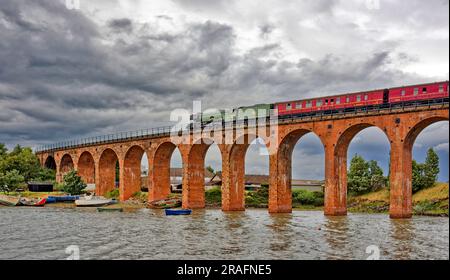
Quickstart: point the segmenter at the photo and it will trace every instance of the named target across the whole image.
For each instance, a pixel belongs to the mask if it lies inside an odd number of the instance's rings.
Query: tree
[[[78,176],[77,171],[73,170],[72,170],[64,176],[62,190],[67,193],[74,195],[82,194],[84,190],[87,186],[82,180],[80,176]]]
[[[210,166],[207,166],[206,169],[207,170],[213,174],[215,174],[215,170]]]
[[[33,180],[41,182],[51,182],[55,181],[56,177],[56,171],[52,169],[46,168],[41,168],[33,179]]]
[[[426,184],[424,181],[424,177],[423,175],[424,171],[424,167],[423,164],[417,163],[417,161],[413,160],[412,163],[412,192],[414,193],[424,188],[425,188]]]
[[[439,166],[439,157],[431,147],[427,152],[427,156],[425,162],[426,163],[418,163],[413,159],[412,166],[412,189],[413,193],[426,188],[431,187],[435,184],[437,178],[440,171]]]
[[[369,169],[370,185],[370,190],[372,191],[376,191],[386,186],[386,179],[383,175],[383,171],[376,161],[372,160],[368,162]]]
[[[8,150],[7,149],[5,145],[6,144],[0,143],[0,160],[7,155]]]
[[[350,165],[350,169],[348,172],[348,189],[349,193],[356,194],[361,194],[369,192],[371,188],[370,172],[369,168],[369,164],[359,155],[355,154],[351,161]]]
[[[439,166],[439,158],[435,151],[431,148],[427,151],[427,155],[426,160],[424,164],[424,175],[425,179],[426,187],[430,187],[434,185],[436,183],[438,175],[440,171]]]
[[[18,145],[10,153],[3,157],[0,163],[0,172],[5,173],[9,171],[16,170],[23,176],[26,183],[36,177],[39,172],[41,168],[39,160],[30,148],[23,148]]]
[[[24,178],[17,170],[11,170],[13,171],[8,171],[5,173],[0,173],[0,191],[8,193],[16,190],[25,183]]]

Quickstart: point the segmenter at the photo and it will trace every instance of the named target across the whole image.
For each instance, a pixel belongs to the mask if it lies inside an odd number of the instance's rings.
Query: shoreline
[[[146,206],[146,204],[133,202],[120,202],[110,205],[102,206],[102,208],[122,208],[125,212],[134,210],[145,209],[163,210],[164,209],[151,208]],[[14,207],[27,208],[50,208],[71,209],[75,209],[79,208],[74,203],[66,202],[59,202],[55,203],[47,204],[44,206],[40,207],[18,206]],[[299,207],[298,206],[292,208],[293,213],[294,212],[323,211],[323,207],[307,207],[309,206]],[[413,213],[413,217],[449,217],[448,213]],[[377,212],[373,211],[358,211],[354,209],[349,208],[347,213],[364,214],[384,214],[389,215],[388,211]],[[202,210],[221,210],[221,207],[216,205],[206,205]],[[251,206],[245,207],[245,209],[254,210],[263,210],[268,208],[262,205],[260,206]],[[85,209],[97,210],[98,207],[81,207]],[[11,208],[11,206],[0,205],[0,208]]]

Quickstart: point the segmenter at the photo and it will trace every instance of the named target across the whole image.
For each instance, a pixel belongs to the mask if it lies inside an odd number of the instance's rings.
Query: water
[[[95,209],[65,208],[37,208],[17,207],[13,208],[1,207],[0,212],[0,259],[65,259],[70,255],[64,250],[71,245],[79,246],[80,259],[278,259],[365,259],[370,255],[366,253],[367,246],[374,245],[378,246],[381,259],[449,259],[449,218],[418,217],[408,220],[392,220],[385,214],[378,215],[350,214],[345,217],[325,217],[322,212],[297,211],[291,214],[269,215],[266,210],[249,210],[237,213],[224,213],[219,210],[196,211],[190,216],[165,216],[162,210],[139,209],[132,212],[114,213],[98,213]]]

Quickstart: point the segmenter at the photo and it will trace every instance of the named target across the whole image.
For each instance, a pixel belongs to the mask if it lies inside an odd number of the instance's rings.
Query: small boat
[[[123,212],[123,208],[116,208],[102,207],[98,207],[97,210],[99,212]]]
[[[26,198],[22,197],[21,199],[20,197],[20,205],[27,206],[44,206],[46,202],[46,198]]]
[[[171,199],[165,199],[153,201],[148,203],[149,208],[164,209],[180,207],[182,203],[181,199],[173,198]]]
[[[0,205],[9,206],[14,206],[18,205],[20,201],[20,197],[5,195],[0,195]]]
[[[85,197],[80,197],[79,199],[75,200],[75,203],[77,207],[98,207],[108,205],[114,203],[113,200],[104,198],[105,197],[97,196],[87,196]]]
[[[74,202],[76,200],[80,199],[80,196],[75,196],[68,195],[64,196],[48,196],[47,199],[47,203],[65,202]]]
[[[49,196],[49,198],[48,196],[46,202],[47,204],[52,203],[56,203],[56,199],[54,197]]]
[[[168,215],[190,215],[192,212],[192,210],[190,209],[165,209],[165,214]]]

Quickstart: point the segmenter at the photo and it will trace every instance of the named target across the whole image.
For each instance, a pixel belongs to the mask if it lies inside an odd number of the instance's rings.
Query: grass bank
[[[420,191],[414,194],[412,198],[413,208],[413,214],[416,215],[443,216],[449,216],[449,187],[448,183],[436,183],[434,186]],[[383,189],[378,191],[358,196],[350,197],[348,199],[348,211],[351,212],[378,213],[387,213],[389,210],[389,199],[390,197],[388,189]]]

